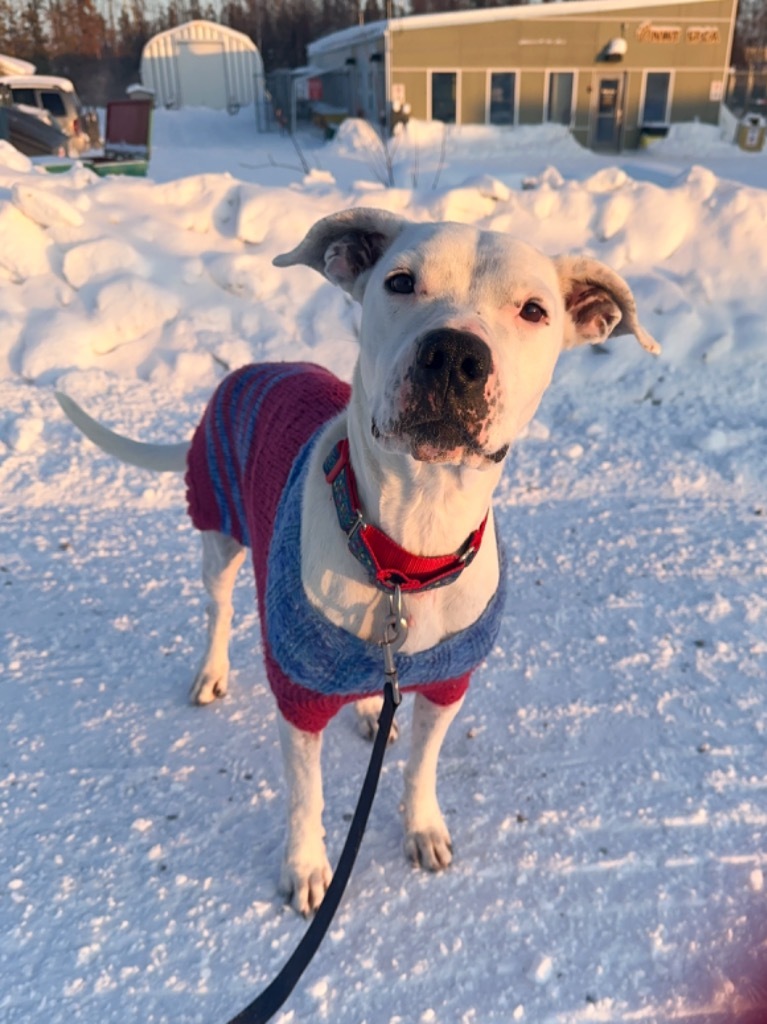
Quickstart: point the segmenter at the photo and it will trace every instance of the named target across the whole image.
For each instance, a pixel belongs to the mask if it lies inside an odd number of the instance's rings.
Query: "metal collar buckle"
[[[345,531],[348,542],[351,542],[359,529],[367,525],[363,514],[361,510],[357,509],[355,518],[347,531]]]

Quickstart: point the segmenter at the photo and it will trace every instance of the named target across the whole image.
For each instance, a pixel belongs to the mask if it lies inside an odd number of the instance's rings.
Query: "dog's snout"
[[[492,356],[488,345],[475,334],[450,328],[432,330],[422,338],[417,348],[415,364],[416,377],[424,384],[435,386],[442,390],[451,390],[459,394],[464,394],[483,391],[492,369]]]

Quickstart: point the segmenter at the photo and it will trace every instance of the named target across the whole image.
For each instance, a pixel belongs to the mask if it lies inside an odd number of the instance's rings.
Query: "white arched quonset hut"
[[[140,71],[143,86],[153,91],[157,105],[175,109],[183,107],[205,107],[235,112],[241,107],[256,103],[257,117],[263,102],[263,64],[257,48],[249,37],[226,26],[203,20],[194,20],[160,33],[148,41],[142,53]]]

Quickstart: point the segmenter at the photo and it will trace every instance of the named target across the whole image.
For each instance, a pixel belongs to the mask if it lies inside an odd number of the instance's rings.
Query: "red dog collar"
[[[348,439],[342,439],[332,450],[322,466],[331,488],[340,527],[346,535],[349,549],[366,570],[373,583],[382,590],[393,591],[398,585],[403,592],[416,592],[429,590],[452,583],[467,565],[471,563],[480,547],[487,521],[487,516],[456,553],[442,556],[422,556],[411,554],[375,526],[367,522],[360,506],[354,475],[350,460]]]

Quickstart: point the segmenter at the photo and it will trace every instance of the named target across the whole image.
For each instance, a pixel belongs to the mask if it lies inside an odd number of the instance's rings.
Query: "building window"
[[[491,72],[490,79],[489,123],[495,125],[512,125],[515,121],[515,81],[516,77],[514,72]]]
[[[671,91],[671,72],[646,72],[644,102],[642,120],[642,124],[667,124],[669,120],[669,111]]]
[[[549,77],[547,120],[552,123],[561,124],[569,127],[572,122],[572,118],[574,95],[574,72],[550,72]]]
[[[432,90],[431,115],[432,119],[448,123],[455,123],[457,110],[457,74],[453,72],[432,72]]]

